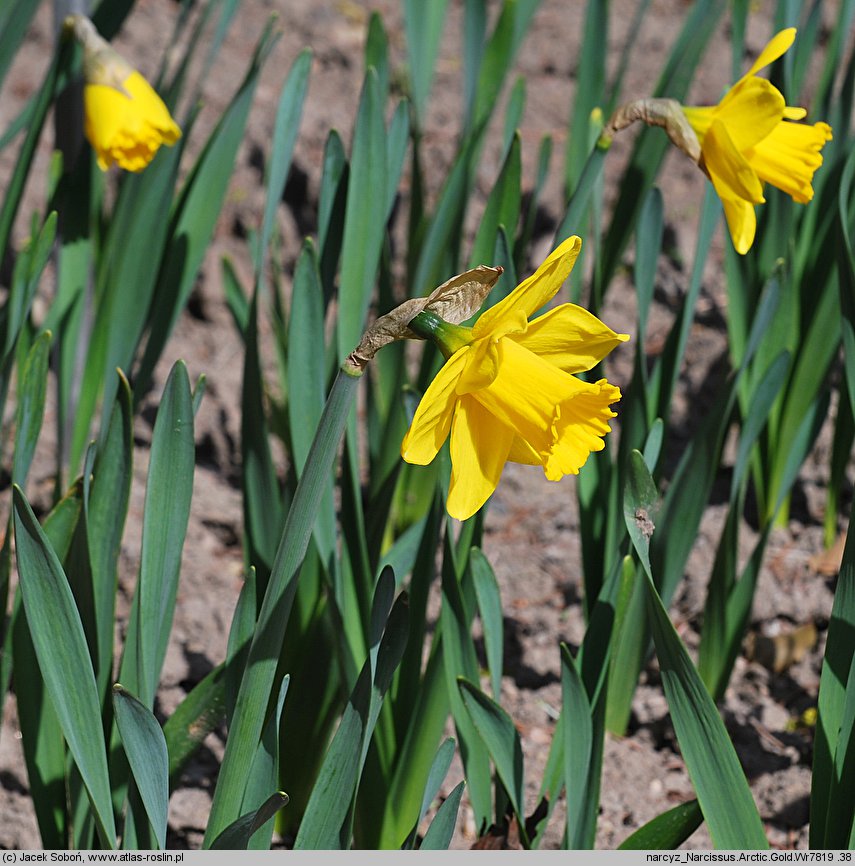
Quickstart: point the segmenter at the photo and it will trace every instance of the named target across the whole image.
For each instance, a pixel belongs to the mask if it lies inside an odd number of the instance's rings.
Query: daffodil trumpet
[[[173,145],[181,136],[181,132],[162,100],[141,74],[136,70],[101,37],[90,20],[79,14],[65,20],[65,30],[76,38],[83,48],[84,94],[84,132],[94,151],[99,167],[105,171],[115,164],[128,171],[139,172],[149,164],[162,145]]]
[[[592,451],[601,451],[614,411],[609,407],[620,399],[620,390],[606,381],[587,382],[573,375],[591,369],[628,335],[615,333],[589,312],[573,304],[563,304],[534,319],[528,319],[553,298],[570,273],[581,248],[581,240],[574,236],[563,242],[528,279],[522,282],[504,299],[481,314],[471,329],[438,321],[436,314],[418,312],[408,323],[409,330],[437,342],[447,360],[422,397],[401,447],[402,459],[421,466],[430,463],[449,438],[452,469],[446,510],[452,517],[463,520],[473,515],[494,492],[506,461],[541,466],[549,481],[577,473]]]

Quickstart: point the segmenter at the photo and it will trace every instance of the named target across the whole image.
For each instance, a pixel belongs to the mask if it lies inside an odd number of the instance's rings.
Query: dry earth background
[[[392,68],[403,75],[406,39],[398,0],[246,0],[204,88],[205,107],[193,136],[196,150],[233,93],[268,15],[277,11],[284,34],[264,71],[223,213],[191,301],[164,353],[155,387],[135,425],[135,480],[120,561],[120,609],[127,611],[137,571],[145,475],[155,407],[169,368],[178,357],[186,360],[192,381],[204,372],[209,386],[196,422],[197,467],[174,626],[156,706],[164,718],[224,655],[228,628],[242,580],[239,421],[242,345],[226,307],[220,283],[220,259],[229,255],[247,285],[251,275],[245,232],[257,224],[263,201],[261,176],[280,88],[296,54],[306,45],[314,49],[311,78],[292,172],[279,213],[286,267],[292,267],[303,235],[314,231],[323,144],[333,126],[349,140],[362,77],[362,52],[370,12],[380,11],[389,36]],[[721,711],[748,776],[772,846],[806,848],[812,733],[791,723],[816,702],[823,645],[836,573],[835,554],[823,556],[821,527],[830,440],[827,429],[800,474],[787,527],[776,530],[768,549],[753,610],[752,631],[763,636],[812,624],[819,634],[816,646],[780,674],[745,656],[739,659]],[[578,522],[573,479],[552,485],[534,468],[509,465],[488,513],[484,546],[500,581],[505,614],[505,669],[502,702],[523,735],[529,812],[533,809],[560,702],[559,640],[577,647],[583,633]],[[627,737],[607,737],[597,847],[613,848],[642,823],[693,794],[675,739],[654,662],[643,672]],[[516,61],[515,74],[526,77],[528,98],[522,128],[524,190],[532,187],[538,143],[546,133],[556,141],[531,267],[547,252],[561,209],[562,162],[585,6],[582,0],[543,0]],[[665,199],[666,251],[659,259],[656,296],[645,346],[657,352],[688,278],[704,179],[681,154],[671,153],[661,179]],[[726,364],[723,236],[719,228],[710,257],[674,415],[679,429],[671,448],[699,423]],[[639,32],[628,35],[635,0],[612,0],[608,58],[611,71],[628,45],[632,52],[623,95],[629,99],[650,93],[690,4],[679,0],[654,0]],[[425,164],[430,194],[436,195],[453,153],[461,102],[460,3],[451,2],[425,134]],[[7,699],[0,738],[0,847],[37,848],[40,843],[22,756],[14,696]],[[222,748],[222,732],[210,736],[170,801],[170,847],[199,847]],[[709,506],[671,616],[691,651],[698,643],[698,621],[726,503]],[[44,3],[0,95],[0,128],[5,128],[40,82],[54,36],[51,5]],[[146,74],[155,71],[178,8],[172,0],[138,0],[116,44]],[[698,72],[691,102],[714,103],[730,76],[726,15]],[[635,334],[631,269],[616,278],[603,319],[612,327]],[[52,415],[50,408],[27,494],[38,508],[50,504]],[[484,150],[477,197],[468,211],[470,238],[499,165],[500,145],[495,134]],[[21,217],[40,206],[52,141],[49,132],[42,141]],[[771,4],[757,3],[750,17],[747,46],[755,56],[771,33]],[[616,140],[606,170],[609,197],[634,133]],[[630,351],[616,350],[608,377],[621,386],[629,381]],[[474,841],[474,825],[464,802],[454,845],[468,848]],[[5,186],[17,148],[0,152],[0,187]],[[41,316],[53,290],[47,275],[35,313]],[[557,847],[562,819],[559,807],[547,843]],[[686,847],[710,846],[703,826]],[[455,764],[443,790],[449,792],[463,774]],[[754,538],[748,526],[742,528],[745,556]],[[27,228],[21,219],[15,239],[20,241]],[[10,499],[8,488],[3,494],[3,520]],[[835,26],[832,7],[823,26]]]

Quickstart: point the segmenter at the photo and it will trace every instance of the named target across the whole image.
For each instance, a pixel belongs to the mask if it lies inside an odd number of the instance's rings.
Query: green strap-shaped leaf
[[[419,827],[445,778],[454,756],[455,748],[455,741],[451,738],[447,738],[438,749],[430,770],[425,787],[418,818],[412,831],[401,848],[411,850],[415,843]]]
[[[515,134],[503,165],[487,202],[470,255],[470,267],[474,268],[481,264],[494,265],[493,257],[498,229],[501,224],[513,232],[519,219],[521,200],[521,146],[519,134]]]
[[[491,796],[489,752],[468,711],[458,686],[458,677],[463,676],[472,681],[478,681],[479,669],[471,627],[472,612],[468,608],[460,585],[449,536],[451,530],[447,527],[444,541],[442,575],[442,606],[440,614],[440,627],[442,631],[444,669],[449,702],[457,731],[461,754],[478,832],[482,832],[491,822]]]
[[[143,518],[140,570],[137,591],[139,600],[138,655],[137,661],[139,669],[137,691],[144,704],[152,706],[172,624],[182,552],[189,515],[195,457],[193,407],[186,367],[180,360],[174,366],[166,383],[154,427]]]
[[[306,239],[295,269],[292,292],[291,311],[288,326],[288,362],[287,381],[289,430],[296,472],[299,478],[309,453],[314,433],[323,412],[327,378],[324,345],[324,312],[323,297],[314,245],[310,239]],[[324,565],[328,568],[336,546],[335,508],[333,498],[333,484],[331,478],[325,485],[324,497],[314,536]]]
[[[648,617],[660,666],[663,685],[676,735],[714,844],[723,849],[767,849],[768,845],[757,809],[731,741],[719,714],[684,646],[672,624],[653,583],[650,569],[649,544],[657,519],[657,490],[639,452],[633,452],[625,493],[624,512],[628,533],[644,569]],[[659,526],[659,531],[667,531],[667,526]]]
[[[502,606],[499,585],[489,561],[479,549],[473,548],[470,554],[470,567],[477,600],[484,638],[485,651],[491,680],[491,686],[494,700],[500,700],[503,666],[503,650],[504,642]]]
[[[118,395],[114,405],[107,432],[97,453],[91,480],[88,474],[84,479],[84,502],[89,565],[91,573],[97,643],[97,676],[100,694],[105,695],[112,672],[115,609],[117,582],[117,564],[128,507],[132,474],[133,452],[133,420],[132,397],[129,385],[123,374],[118,370]]]
[[[283,792],[277,792],[269,797],[258,809],[244,815],[226,828],[214,841],[210,847],[215,850],[246,850],[249,846],[253,835],[263,826],[274,817],[276,813],[288,803],[288,795]]]
[[[320,253],[320,266],[321,280],[324,290],[324,306],[328,304],[334,292],[334,280],[342,245],[346,206],[349,172],[343,143],[336,129],[330,131],[324,150],[323,168],[318,199],[318,246]]]
[[[221,664],[208,673],[185,697],[166,722],[163,728],[169,759],[169,779],[171,789],[176,786],[183,768],[208,735],[219,727],[225,715],[225,667]]]
[[[459,806],[465,785],[465,781],[461,781],[443,802],[439,808],[420,845],[418,850],[447,850],[450,845],[456,823]]]
[[[310,49],[303,49],[294,62],[281,92],[274,121],[274,127],[269,160],[266,172],[266,191],[265,208],[258,240],[258,249],[256,253],[257,281],[262,279],[264,259],[273,229],[276,210],[281,200],[298,134],[303,105],[308,85],[312,57]]]
[[[0,87],[16,53],[24,41],[24,37],[31,21],[39,5],[38,0],[13,0],[0,9]]]
[[[349,847],[351,808],[359,783],[368,748],[383,698],[400,661],[407,638],[406,595],[402,594],[391,609],[380,641],[370,643],[373,648],[361,671],[319,773],[295,841],[295,850],[340,849]],[[374,630],[378,630],[383,610],[388,610],[388,588],[381,576],[373,607]],[[393,589],[395,578],[387,572]],[[376,660],[372,665],[372,654]]]
[[[238,818],[245,785],[245,772],[260,739],[272,694],[277,665],[296,589],[298,571],[306,552],[320,505],[324,482],[329,475],[341,440],[359,379],[342,370],[335,381],[289,511],[262,605],[240,689],[212,804],[206,836],[206,846],[210,844],[227,826]]]
[[[166,848],[167,813],[169,792],[167,744],[162,729],[150,710],[120,685],[115,684],[112,693],[116,722],[135,783],[160,849]]]
[[[256,754],[247,774],[247,782],[242,809],[249,813],[254,809],[263,807],[268,798],[267,792],[276,786],[280,772],[279,746],[282,712],[290,681],[289,675],[285,675],[281,682],[275,707],[266,724]],[[273,831],[273,824],[272,820],[251,835],[246,847],[255,850],[269,850]]]
[[[82,625],[68,582],[55,553],[34,515],[22,491],[17,486],[13,488],[14,516],[18,569],[27,619],[41,670],[67,742],[90,796],[102,843],[111,848],[116,847],[115,830],[99,701],[91,662]]]
[[[855,175],[855,150],[853,150],[846,162],[840,184],[838,199],[838,236],[839,242],[837,246],[840,301],[842,316],[842,331],[848,395],[853,412],[855,414],[855,251],[851,235],[853,220],[855,220],[855,208],[850,213],[850,201],[854,189],[853,182]]]
[[[50,332],[46,331],[37,339],[28,352],[17,399],[15,448],[12,475],[13,482],[24,488],[43,422],[46,393],[49,353],[52,337]]]
[[[264,406],[264,384],[261,366],[258,330],[258,300],[260,291],[257,286],[253,293],[245,335],[246,349],[244,361],[241,401],[241,449],[243,468],[243,506],[247,553],[250,565],[256,568],[262,590],[266,584],[284,521],[282,497],[270,447],[267,419]]]
[[[519,735],[512,719],[497,703],[485,695],[474,685],[461,677],[457,682],[465,706],[495,765],[497,773],[508,796],[518,822],[521,841],[525,848],[529,845],[525,825],[523,794],[524,786],[523,759]]]
[[[439,44],[445,18],[448,0],[425,3],[420,0],[404,0],[403,9],[408,52],[410,87],[417,129],[422,129],[426,114],[427,102],[436,62]]]
[[[338,339],[338,360],[342,361],[359,342],[375,279],[386,224],[385,215],[387,196],[386,133],[383,114],[384,109],[377,72],[369,67],[365,77],[354,133],[348,188],[343,240],[339,298]]]
[[[593,737],[592,708],[576,664],[566,645],[561,643],[562,725],[564,756],[564,783],[567,799],[567,822],[565,844],[568,849],[589,849],[593,847],[599,803],[590,790],[589,779],[593,753]]]
[[[568,195],[575,190],[591,149],[584,131],[587,127],[593,110],[604,105],[605,93],[607,52],[603,51],[603,46],[608,44],[609,0],[589,0],[586,7],[584,30],[578,62],[577,83],[571,116],[565,154],[565,189]]]
[[[175,210],[154,300],[149,338],[135,383],[138,392],[143,393],[153,373],[155,366],[190,293],[207,248],[224,200],[238,148],[241,143],[260,72],[276,41],[269,24],[260,38],[246,75],[237,93],[208,140],[183,189]]]
[[[696,799],[675,807],[653,818],[628,837],[618,846],[619,850],[675,850],[703,823],[703,814]]]
[[[831,798],[844,780],[837,776],[838,753],[842,757],[847,749],[845,738],[842,744],[840,735],[843,728],[847,701],[847,687],[851,687],[851,672],[855,658],[855,535],[850,524],[833,603],[821,675],[817,707],[818,713],[815,736],[810,812],[811,817],[810,848],[831,847],[831,840],[839,841],[844,838],[845,828],[830,826],[829,817],[832,811]]]
[[[17,212],[46,116],[53,103],[60,75],[67,69],[73,50],[72,41],[62,41],[59,46],[46,73],[41,87],[36,95],[32,111],[30,115],[26,135],[17,157],[14,170],[5,188],[3,203],[0,209],[0,256],[5,254]]]

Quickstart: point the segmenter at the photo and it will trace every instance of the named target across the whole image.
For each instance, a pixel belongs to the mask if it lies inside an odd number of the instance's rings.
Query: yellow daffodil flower
[[[474,514],[495,490],[506,461],[542,466],[547,479],[558,480],[567,473],[577,474],[591,451],[602,450],[610,419],[616,414],[608,407],[621,398],[620,390],[603,379],[591,384],[571,375],[590,369],[628,336],[615,333],[589,312],[573,304],[563,304],[529,322],[529,317],[553,298],[570,273],[581,247],[581,240],[574,236],[562,243],[534,273],[503,300],[483,313],[472,328],[448,326],[453,338],[443,347],[448,359],[423,396],[401,447],[402,458],[420,466],[431,462],[449,436],[452,470],[447,506],[450,516],[463,520]]]
[[[134,69],[99,36],[89,20],[81,16],[73,16],[68,25],[84,47],[84,131],[95,152],[99,167],[104,170],[115,164],[128,171],[139,172],[151,162],[162,144],[172,145],[180,138],[181,132],[162,100],[140,73]]]
[[[755,205],[764,202],[763,183],[769,183],[787,193],[798,203],[808,203],[813,197],[812,181],[814,173],[822,163],[821,149],[832,137],[831,126],[822,122],[811,125],[794,123],[807,115],[805,109],[787,106],[783,95],[769,81],[756,77],[756,73],[783,55],[793,43],[797,29],[789,28],[780,32],[768,43],[746,75],[733,85],[718,105],[710,107],[682,107],[685,116],[698,138],[701,151],[700,164],[711,180],[723,204],[726,218],[735,249],[741,254],[747,253],[753,243],[756,227]]]

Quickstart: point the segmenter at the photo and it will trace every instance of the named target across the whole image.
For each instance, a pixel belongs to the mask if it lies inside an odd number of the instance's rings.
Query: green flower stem
[[[423,310],[410,321],[408,327],[420,337],[435,343],[443,354],[446,359],[450,358],[455,352],[472,342],[472,328],[451,324],[429,310]]]
[[[239,817],[248,768],[255,754],[267,716],[287,624],[297,585],[297,577],[306,552],[321,501],[355,397],[361,372],[350,368],[341,368],[330,393],[287,516],[243,674],[212,806],[204,843],[206,849],[227,826]]]

